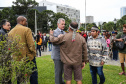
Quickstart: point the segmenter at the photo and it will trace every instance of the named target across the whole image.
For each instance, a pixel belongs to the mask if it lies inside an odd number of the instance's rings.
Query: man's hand
[[[123,40],[124,39],[120,39],[121,43]]]
[[[123,39],[115,39],[115,41],[121,41],[122,43]]]
[[[63,35],[64,34],[60,34],[59,36],[58,34],[58,38],[62,37]]]
[[[104,63],[105,62],[101,61],[101,65],[104,65]]]
[[[85,62],[83,62],[82,65],[82,70],[85,66]]]
[[[50,30],[50,34],[53,35],[54,31],[52,30]]]

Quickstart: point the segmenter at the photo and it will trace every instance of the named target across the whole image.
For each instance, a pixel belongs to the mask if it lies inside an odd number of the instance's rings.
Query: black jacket
[[[1,41],[5,40],[4,36],[5,37],[6,34],[7,36],[7,30],[6,30],[2,28],[0,30],[0,40],[3,40]]]
[[[44,41],[44,37],[43,35],[42,42],[43,44],[47,44],[49,37],[48,39],[47,35]]]

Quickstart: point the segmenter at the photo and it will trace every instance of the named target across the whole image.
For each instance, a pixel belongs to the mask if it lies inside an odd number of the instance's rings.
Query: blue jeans
[[[49,48],[49,51],[52,51],[52,43],[50,43],[48,44]]]
[[[103,66],[100,66],[100,67],[95,67],[95,66],[92,66],[90,65],[90,72],[92,77],[92,84],[97,84],[97,74],[99,75],[100,78],[100,84],[103,84],[105,81],[104,73],[103,73]],[[96,74],[96,73],[98,73]]]
[[[113,59],[116,60],[118,59],[118,50],[112,50],[113,52]]]
[[[41,52],[40,48],[41,50],[41,45],[37,45],[37,50],[39,50],[39,56],[41,56]]]

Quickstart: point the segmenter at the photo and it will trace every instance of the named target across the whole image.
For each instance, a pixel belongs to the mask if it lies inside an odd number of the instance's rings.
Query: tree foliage
[[[80,31],[84,31],[85,30],[84,27],[80,27],[79,29]]]
[[[49,28],[50,29],[52,22],[53,24],[53,20],[54,12],[50,10],[46,10],[42,12],[38,15],[38,22],[37,20],[38,24],[38,27],[41,31],[46,32],[48,32]],[[49,24],[50,22],[51,24]]]
[[[12,26],[12,27],[16,25],[16,15],[15,11],[9,8],[5,8],[1,11],[0,12],[0,22],[4,19],[5,19],[9,20]]]
[[[86,30],[89,31],[90,31],[93,26],[97,26],[96,25],[95,23],[87,23],[86,26]],[[80,29],[78,30],[83,31],[85,30],[85,24],[82,23]]]
[[[114,22],[107,22],[109,23],[105,22],[102,24],[104,30],[114,31],[115,30],[122,31],[122,28],[125,23],[126,25],[126,15],[124,15],[121,19],[117,20],[117,21],[114,25]]]
[[[126,15],[125,15],[120,19],[125,20],[126,20]]]
[[[71,21],[66,14],[62,13],[55,13],[54,16],[51,17],[53,17],[52,28],[55,29],[57,28],[57,22],[59,18],[64,18],[65,20],[65,25],[66,23],[64,31],[65,29],[65,32],[68,28]]]
[[[34,0],[15,0],[17,1],[13,1],[12,9],[16,12],[17,15],[24,15],[25,14],[26,16],[29,8],[34,8],[32,7],[38,6],[38,2],[37,2]]]
[[[87,31],[91,31],[91,28],[96,25],[95,23],[91,23],[89,24],[88,22],[86,29],[87,27]]]
[[[38,10],[34,9],[29,9],[28,12],[27,17],[28,23],[28,27],[31,28],[32,31],[36,31],[34,30],[35,28],[35,10],[36,12],[36,16],[40,15],[39,14]]]

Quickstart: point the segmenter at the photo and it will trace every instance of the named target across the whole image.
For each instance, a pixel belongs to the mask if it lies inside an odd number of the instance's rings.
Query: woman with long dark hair
[[[41,51],[40,48],[41,50],[42,39],[41,39],[39,34],[37,34],[36,43],[37,41],[37,50],[39,50],[39,56],[38,57],[42,56],[41,55]]]

